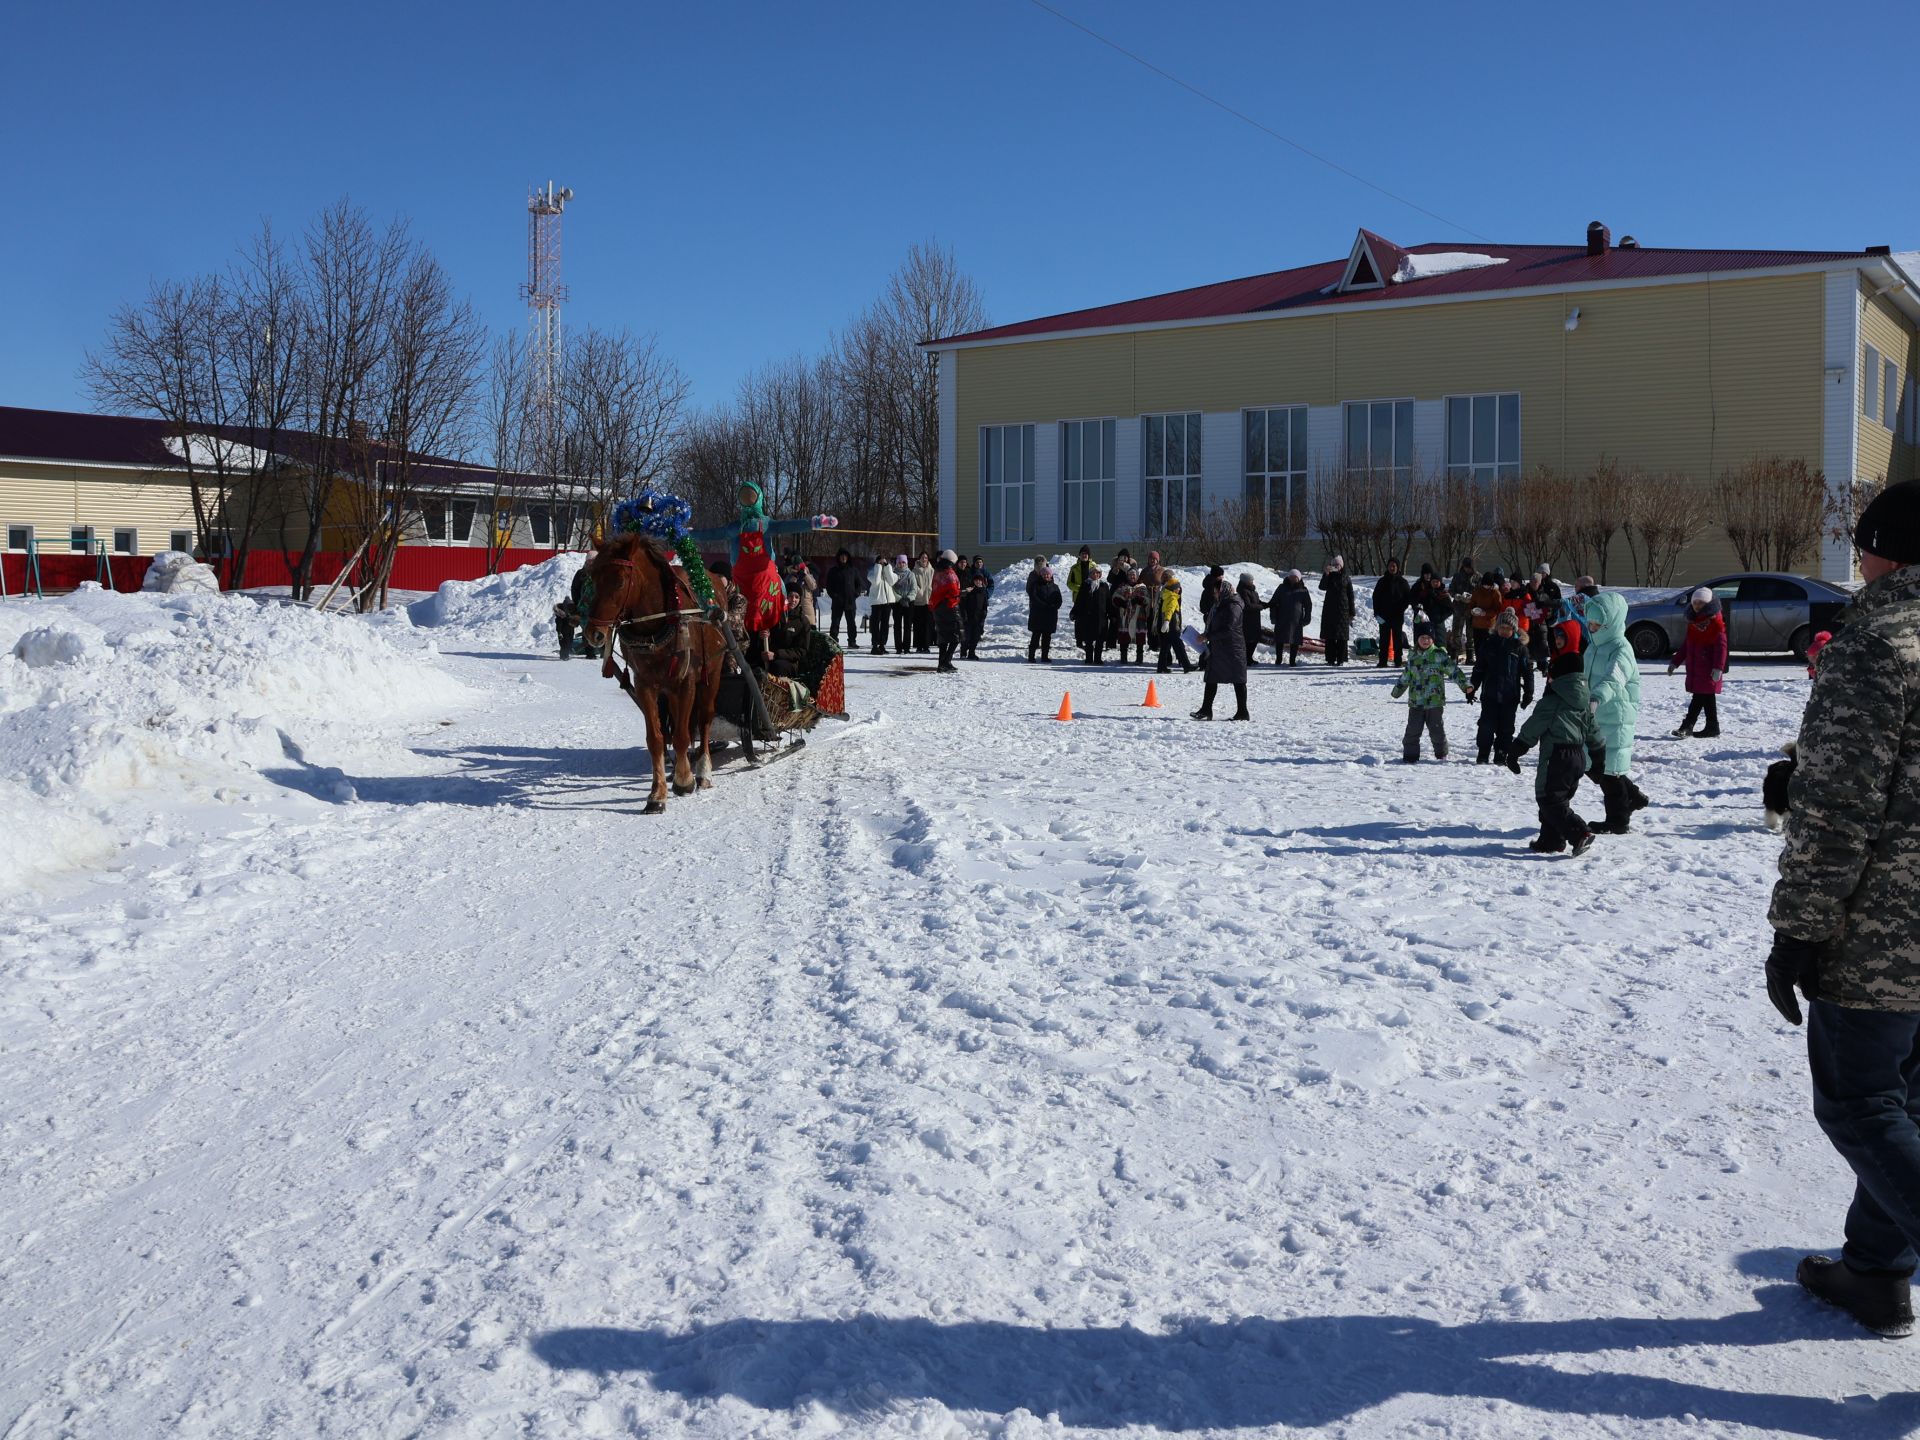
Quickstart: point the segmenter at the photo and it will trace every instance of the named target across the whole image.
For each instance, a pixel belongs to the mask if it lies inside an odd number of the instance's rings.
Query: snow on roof
[[[188,436],[189,444],[183,446],[178,436],[166,435],[161,440],[170,454],[195,466],[226,470],[261,471],[281,463],[281,456],[235,441],[199,433]]]
[[[1478,252],[1460,251],[1441,251],[1429,253],[1403,253],[1399,264],[1392,277],[1395,284],[1508,263],[1507,257],[1498,257]]]

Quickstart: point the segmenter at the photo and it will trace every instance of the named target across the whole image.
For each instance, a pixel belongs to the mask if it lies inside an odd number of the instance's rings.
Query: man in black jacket
[[[1398,559],[1388,559],[1385,572],[1372,591],[1372,609],[1379,626],[1379,647],[1378,666],[1400,665],[1405,662],[1407,647],[1404,623],[1411,600],[1411,589],[1403,573]]]
[[[835,563],[829,570],[823,587],[830,602],[829,635],[837,640],[839,627],[843,616],[846,624],[846,646],[851,649],[857,642],[856,600],[869,589],[863,566],[856,565],[847,549],[843,548],[837,554]]]

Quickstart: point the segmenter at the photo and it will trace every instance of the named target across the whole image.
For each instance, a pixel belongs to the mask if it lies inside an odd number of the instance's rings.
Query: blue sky
[[[87,409],[77,369],[117,302],[141,295],[149,279],[220,267],[263,216],[290,230],[343,193],[381,217],[404,213],[497,329],[521,327],[527,186],[550,177],[577,190],[565,224],[569,323],[653,332],[710,405],[760,362],[815,349],[870,299],[914,240],[939,238],[977,279],[1000,322],[1343,255],[1360,224],[1405,243],[1469,239],[1242,125],[1024,1],[617,4],[136,4],[13,7],[0,150],[15,196],[0,232],[0,403]],[[1495,241],[1576,243],[1596,216],[1647,244],[1795,248],[1920,247],[1920,202],[1896,95],[1898,34],[1865,30],[1852,12],[1759,2],[1731,12],[1709,4],[1284,6],[1239,0],[1051,0],[1059,9],[1380,185]]]

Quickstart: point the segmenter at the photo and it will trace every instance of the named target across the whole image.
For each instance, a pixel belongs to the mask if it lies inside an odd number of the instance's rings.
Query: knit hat
[[[1291,569],[1287,574],[1286,578],[1291,581],[1300,581],[1303,579],[1302,574],[1298,569]]]
[[[958,563],[958,557],[955,551],[950,548],[941,550],[938,558],[943,561],[951,565]]]
[[[1689,602],[1693,604],[1704,605],[1711,603],[1714,595],[1709,588],[1702,586],[1693,591]]]
[[[1513,610],[1503,608],[1496,617],[1494,621],[1494,628],[1498,629],[1504,626],[1517,632],[1519,627],[1518,617]]]
[[[1862,513],[1854,531],[1853,542],[1859,550],[1902,565],[1920,563],[1920,482],[1909,481],[1885,487],[1868,505]]]
[[[1429,623],[1423,622],[1415,625],[1413,633],[1416,644],[1423,637],[1431,642],[1436,641],[1435,627]]]

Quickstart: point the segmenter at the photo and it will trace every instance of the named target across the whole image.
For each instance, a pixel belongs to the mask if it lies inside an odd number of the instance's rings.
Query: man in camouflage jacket
[[[1866,583],[1821,655],[1799,737],[1780,871],[1768,917],[1776,935],[1767,966],[1769,996],[1786,1019],[1801,1023],[1796,984],[1809,1000],[1808,1044],[1816,1120],[1857,1176],[1840,1262],[1816,1255],[1802,1260],[1797,1276],[1807,1289],[1884,1335],[1911,1332],[1910,1277],[1920,1259],[1920,950],[1920,481],[1889,487],[1863,512],[1854,537]]]

